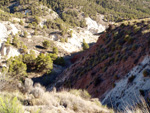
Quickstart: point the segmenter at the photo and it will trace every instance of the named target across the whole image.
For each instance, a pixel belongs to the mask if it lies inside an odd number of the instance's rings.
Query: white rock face
[[[13,47],[4,47],[3,50],[4,54],[2,55],[7,57],[5,58],[8,59],[11,57],[18,56],[20,55],[20,52],[18,51],[19,50]],[[0,54],[0,60],[2,56]]]
[[[15,25],[9,22],[0,22],[0,50],[3,42],[4,44],[4,41],[6,41],[9,34],[11,33],[15,34],[14,35],[18,33],[18,30],[15,26]],[[12,56],[12,57],[17,56],[20,54],[16,48],[11,47],[9,48],[5,47],[3,48],[4,52],[3,50],[4,54],[4,57],[6,54],[8,59],[9,58]],[[0,60],[1,58],[1,53],[0,55]]]
[[[20,53],[16,48],[10,47],[10,50],[7,56],[8,60],[10,57],[19,56],[20,54]]]
[[[72,37],[73,38],[68,38],[68,42],[66,43],[67,42],[64,43],[60,42],[56,42],[57,46],[62,48],[64,50],[68,52],[69,53],[77,52],[82,50],[82,47],[83,39],[85,39],[86,43],[95,43],[97,41],[98,37],[99,36],[95,36],[90,32],[86,29],[83,29],[78,32],[72,29],[73,32]]]
[[[58,36],[54,34],[55,35],[51,35],[51,39],[55,41],[56,41],[58,40]]]
[[[69,53],[77,52],[82,50],[82,46],[83,40],[84,38],[87,44],[88,42],[88,44],[97,42],[99,36],[94,35],[92,34],[99,33],[103,32],[106,28],[106,26],[104,26],[100,24],[99,24],[95,21],[88,17],[89,18],[84,19],[86,20],[87,28],[78,28],[78,30],[74,29],[69,29],[73,31],[72,36],[73,37],[68,39],[68,43],[66,43],[56,42],[57,46],[59,47],[59,46]],[[54,41],[54,38],[53,39]]]
[[[16,28],[14,24],[10,24],[11,29],[10,33],[11,31],[14,35],[18,33],[18,29]]]
[[[4,39],[8,36],[7,29],[5,25],[1,23],[0,24],[0,46],[1,48],[1,43],[7,39]]]
[[[98,33],[103,32],[106,28],[106,27],[100,24],[99,24],[95,21],[88,17],[89,18],[85,18],[87,26],[87,28],[90,32],[94,33]]]
[[[13,33],[15,35],[17,32],[18,34],[18,29],[16,28],[14,24],[12,24],[9,22],[0,22],[0,47],[1,49],[1,44],[5,41],[6,41],[7,38],[10,33]]]
[[[115,108],[119,110],[123,110],[127,107],[133,106],[137,103],[140,103],[141,97],[140,90],[142,90],[146,93],[144,94],[149,94],[150,92],[150,77],[144,77],[143,75],[143,71],[146,69],[150,70],[150,56],[146,56],[142,62],[131,70],[126,76],[125,78],[121,80],[117,83],[116,84],[115,88],[114,88],[110,91],[106,93],[106,95],[102,102],[102,104],[107,104],[111,106],[113,102],[113,108]],[[132,82],[131,80],[129,83],[129,78],[134,75],[135,77]]]

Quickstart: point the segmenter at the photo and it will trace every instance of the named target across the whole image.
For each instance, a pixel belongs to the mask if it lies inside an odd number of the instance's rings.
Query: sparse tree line
[[[27,71],[32,72],[38,72],[50,74],[53,68],[53,63],[57,64],[58,65],[65,66],[65,61],[63,57],[58,57],[58,49],[57,47],[53,47],[52,49],[52,53],[41,53],[37,56],[33,50],[32,49],[29,53],[27,47],[23,42],[19,40],[19,35],[17,34],[15,35],[9,35],[6,42],[5,41],[5,46],[8,46],[12,45],[19,49],[23,54],[15,57],[11,57],[11,58],[7,60],[7,67],[9,68],[3,68],[3,72],[7,73],[9,75],[17,77],[17,78],[24,77],[27,75]],[[42,42],[42,44],[45,49],[49,49],[51,46],[51,45],[50,41],[46,40]]]
[[[148,4],[143,2],[143,0],[135,1],[130,1],[122,0],[121,2],[117,2],[113,0],[71,0],[42,0],[43,4],[48,4],[46,5],[52,7],[52,9],[58,12],[58,10],[61,15],[63,14],[65,10],[66,15],[67,15],[69,11],[66,11],[66,8],[73,8],[80,9],[80,11],[83,11],[85,16],[89,16],[93,18],[94,19],[96,19],[96,15],[97,13],[104,14],[106,19],[109,21],[119,21],[123,19],[141,18],[148,17],[149,14],[150,16],[149,8]],[[143,8],[143,6],[144,4],[145,8]],[[72,15],[72,17],[76,17],[74,16]],[[121,4],[125,3],[124,4],[124,5]]]
[[[6,46],[8,46],[12,45],[19,49],[21,49],[19,50],[23,53],[27,53],[27,49],[28,49],[26,45],[21,41],[19,39],[19,35],[17,34],[15,35],[9,35],[6,42],[5,43]],[[27,37],[27,33],[28,32],[24,31],[24,37]]]
[[[36,55],[34,51],[32,50],[31,49],[30,53],[28,53],[14,57],[11,57],[11,58],[7,60],[7,64],[8,68],[3,68],[3,72],[4,72],[13,77],[19,78],[23,78],[23,77],[27,76],[27,72],[38,72],[50,74],[52,71],[53,67],[53,63],[55,63],[55,64],[64,66],[65,64],[65,59],[64,61],[63,57],[58,57],[57,54],[53,53],[40,53],[36,58]],[[55,53],[55,50],[54,51]]]
[[[84,24],[82,25],[80,25],[84,19],[79,19],[78,17],[79,13],[84,12],[84,16],[86,17],[89,16],[93,18],[94,19],[96,19],[96,15],[97,13],[104,14],[106,19],[109,21],[120,21],[124,19],[128,19],[139,18],[149,17],[150,14],[149,9],[149,1],[147,1],[148,3],[142,1],[144,0],[134,1],[130,1],[122,0],[121,2],[117,2],[113,0],[40,0],[38,1],[40,4],[32,4],[31,7],[26,8],[29,9],[30,9],[32,15],[41,15],[45,14],[45,10],[41,11],[41,9],[40,8],[36,8],[36,6],[42,4],[45,5],[46,5],[56,11],[60,16],[62,20],[71,25],[76,26],[84,26]],[[7,6],[14,0],[1,0],[0,3],[0,8],[4,10],[9,12],[9,8],[7,11],[6,5]],[[34,0],[15,0],[21,5],[23,5],[31,3],[33,1],[34,3]],[[15,7],[13,8],[17,11],[17,7]],[[79,11],[74,10],[70,10],[72,9],[76,9]],[[16,14],[20,14],[17,12],[16,12]],[[122,4],[123,2],[124,4],[124,5]],[[145,6],[144,8],[142,7]]]

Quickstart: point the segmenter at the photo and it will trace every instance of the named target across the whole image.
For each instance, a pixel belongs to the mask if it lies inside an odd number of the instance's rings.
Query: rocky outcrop
[[[4,56],[4,50],[5,44],[3,42],[1,45],[0,52],[1,56]]]
[[[5,45],[5,41],[6,41],[9,34],[13,33],[14,35],[19,32],[18,31],[18,30],[15,26],[15,25],[9,22],[3,22],[1,23],[0,24],[0,56],[2,57],[3,56],[7,56],[7,58],[10,58],[12,56],[18,56],[20,54],[17,49],[14,48],[9,46],[6,47]]]
[[[68,38],[68,39],[67,43],[63,43],[56,40],[60,40],[59,39],[57,35],[51,35],[51,39],[53,39],[54,40],[56,45],[65,51],[69,53],[71,53],[78,52],[83,50],[82,46],[83,42],[83,38],[86,42],[86,43],[91,44],[93,44],[97,42],[98,38],[98,36],[93,34],[104,32],[107,26],[108,25],[103,25],[99,23],[98,23],[90,18],[91,17],[89,17],[85,19],[86,21],[87,27],[85,28],[74,28],[69,30],[72,31],[72,37]]]
[[[83,39],[85,39],[87,43],[92,44],[90,43],[95,43],[97,41],[98,37],[99,36],[94,36],[90,31],[83,29],[85,30],[81,29],[80,30],[78,33],[76,30],[71,30],[73,31],[72,36],[71,38],[68,38],[68,42],[66,43],[64,43],[56,41],[55,44],[62,49],[67,52],[70,53],[82,51],[83,49],[82,47]]]
[[[134,67],[138,65],[142,62],[146,55],[149,55],[150,50],[149,52],[150,33],[148,33],[144,35],[142,34],[141,30],[145,30],[148,26],[143,26],[143,23],[134,23],[139,27],[141,27],[139,31],[130,32],[134,30],[134,29],[133,25],[127,25],[129,26],[122,25],[118,27],[114,27],[110,26],[109,29],[100,36],[96,44],[94,45],[88,50],[76,55],[72,61],[75,62],[74,64],[67,69],[59,76],[56,84],[53,85],[60,89],[63,87],[69,88],[86,89],[93,97],[97,97],[101,100],[103,100],[109,91],[114,88],[116,84],[114,84],[118,81],[122,80]]]
[[[5,39],[8,35],[6,26],[4,24],[0,23],[0,46],[1,48],[1,44],[3,43],[4,40],[5,42]]]
[[[144,73],[145,70],[150,70],[150,56],[146,56],[142,62],[138,65],[133,68],[128,74],[124,76],[124,78],[120,80],[121,81],[115,83],[115,87],[110,91],[105,94],[106,95],[102,102],[103,104],[107,104],[110,107],[112,107],[119,110],[120,112],[121,110],[125,111],[126,107],[126,103],[127,104],[129,105],[127,107],[132,106],[136,106],[136,104],[138,104],[142,103],[142,99],[144,96],[146,101],[150,97],[149,92],[150,94],[150,84],[149,86],[150,80],[150,76],[144,77],[143,73]]]
[[[20,52],[18,51],[19,50],[11,46],[7,46],[7,48],[3,42],[1,49],[0,50],[0,56],[2,57],[6,56],[6,59],[10,59],[8,58],[16,56],[20,55]]]
[[[89,18],[85,18],[87,26],[87,28],[90,32],[94,34],[103,32],[106,28],[107,27],[101,24],[99,24],[95,21],[88,17]]]

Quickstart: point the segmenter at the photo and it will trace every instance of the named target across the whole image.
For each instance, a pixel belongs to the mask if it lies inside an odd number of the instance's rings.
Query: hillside
[[[123,113],[129,113],[134,112],[143,113],[149,113],[150,103],[150,88],[149,84],[150,80],[150,53],[149,49],[150,45],[150,0],[0,0],[0,113],[83,113],[112,113],[116,112]]]
[[[67,67],[71,64],[70,60],[71,54],[74,54],[74,52],[78,52],[83,50],[83,44],[83,40],[87,40],[84,43],[90,44],[94,44],[97,40],[99,36],[93,35],[103,31],[107,28],[107,23],[102,20],[102,17],[98,18],[101,20],[102,24],[90,18],[91,17],[84,18],[84,26],[80,27],[73,26],[63,21],[57,13],[50,8],[37,1],[32,0],[30,1],[8,1],[8,3],[0,3],[2,4],[0,12],[1,13],[0,30],[1,35],[0,38],[0,69],[5,71],[8,74],[12,75],[19,74],[22,72],[26,75],[35,78],[47,74],[54,74],[54,79],[58,73],[62,72],[63,69]],[[22,69],[17,68],[19,69],[14,68],[14,65],[22,65]],[[37,66],[37,62],[45,67],[39,70],[39,66]],[[47,82],[41,81],[45,84],[49,83]],[[46,62],[42,65],[41,62]],[[44,60],[41,61],[42,57]],[[17,62],[19,64],[14,64]],[[22,76],[19,77],[22,78]]]
[[[69,88],[86,89],[92,96],[93,97],[97,97],[101,100],[103,101],[103,100],[107,94],[109,94],[107,99],[109,100],[110,98],[111,92],[109,93],[110,90],[116,87],[116,89],[112,90],[115,96],[112,96],[112,98],[123,98],[124,97],[119,94],[118,93],[118,97],[116,93],[119,91],[125,95],[125,99],[129,98],[131,97],[126,97],[127,95],[126,94],[134,93],[138,97],[140,95],[139,90],[143,90],[141,85],[139,81],[143,79],[144,79],[144,77],[140,78],[138,78],[138,76],[142,76],[143,71],[150,69],[145,67],[149,64],[149,60],[143,61],[145,57],[150,54],[149,53],[150,35],[150,25],[149,27],[150,21],[148,20],[140,22],[137,21],[133,22],[129,22],[123,23],[119,26],[112,25],[105,31],[107,32],[102,33],[98,40],[96,44],[94,45],[88,50],[75,56],[73,60],[72,61],[76,62],[67,69],[60,75],[56,84],[54,85],[58,88],[64,87]],[[143,86],[144,90],[148,91],[149,93],[149,86],[144,86],[147,80],[148,83],[150,81],[149,77],[145,77],[146,81],[145,82],[141,83]],[[126,91],[130,93],[123,93],[124,91],[122,90],[127,90],[130,86],[134,85],[137,89],[136,92],[132,90]],[[122,80],[122,79],[129,82],[125,82],[126,86],[124,89],[122,89],[122,85],[120,86],[119,84],[124,84],[123,82],[117,83],[118,81]],[[132,85],[133,80],[137,78],[137,82],[133,83]],[[140,67],[139,66],[140,73],[137,69],[139,67],[135,67],[135,66],[139,65]],[[109,101],[104,101],[105,104],[111,105],[107,103]],[[134,73],[129,71],[133,70],[137,71]],[[119,99],[118,100],[120,107],[121,103]],[[113,107],[117,108],[117,105],[113,104],[115,105]],[[116,99],[113,100],[116,104]],[[138,88],[136,86],[136,83],[138,83],[137,84]],[[141,63],[142,61],[145,63]]]
[[[70,24],[73,26],[78,26],[82,27],[86,25],[85,24],[84,17],[85,17],[89,16],[94,19],[97,20],[98,20],[97,16],[100,14],[106,15],[105,16],[105,20],[110,21],[121,21],[125,19],[131,19],[140,18],[144,18],[149,17],[150,13],[149,11],[150,5],[150,1],[148,0],[105,0],[72,0],[74,1],[66,0],[39,0],[40,3],[49,7],[50,8],[51,8],[58,13],[62,20],[69,24]],[[18,1],[18,3],[22,5],[27,6],[28,3],[33,3],[37,0],[11,0],[7,1],[3,0],[0,3],[0,4],[3,10],[10,12],[9,11],[17,14],[20,7],[16,8],[19,5],[12,2],[17,1]],[[5,8],[9,6],[9,9]],[[36,12],[34,13],[40,13],[38,12],[34,11]],[[82,16],[83,14],[84,16],[83,18]]]
[[[61,91],[57,92],[55,89],[51,92],[46,90],[48,84],[54,81],[58,74],[59,74],[67,67],[71,64],[70,60],[71,56],[74,52],[78,52],[83,51],[82,43],[86,43],[93,44],[97,41],[98,37],[93,34],[104,31],[108,24],[102,21],[102,25],[89,17],[85,18],[83,24],[82,22],[80,27],[73,26],[63,21],[55,11],[36,0],[10,0],[6,1],[1,0],[0,3],[0,113],[54,113],[71,113],[82,112],[80,113],[89,112],[95,113],[100,112],[109,113],[114,111],[102,106],[98,99],[94,98],[91,98],[87,91],[77,90],[74,89],[70,90],[65,89]],[[40,82],[42,84],[36,84],[36,82]],[[89,107],[87,110],[87,105]]]
[[[44,3],[42,4],[46,4],[51,6],[54,11],[58,12],[62,19],[68,22],[70,22],[70,14],[71,10],[69,9],[78,9],[76,10],[71,11],[77,13],[78,11],[80,15],[83,11],[85,16],[89,15],[91,18],[96,19],[97,15],[97,14],[101,14],[105,15],[105,19],[108,21],[120,21],[126,19],[140,18],[149,17],[150,13],[149,12],[150,5],[150,1],[146,0],[72,0],[74,1],[66,0],[47,0],[42,2]],[[73,17],[75,18],[71,21],[77,21],[76,16]]]
[[[27,31],[27,38],[31,38],[29,39],[20,39],[31,49],[35,49],[39,51],[43,51],[40,49],[41,43],[42,41],[47,40],[51,41],[51,45],[55,46],[59,49],[59,53],[61,53],[61,56],[82,50],[82,43],[84,38],[87,38],[85,39],[87,43],[95,43],[97,40],[97,36],[94,36],[93,34],[104,31],[107,26],[107,23],[102,20],[104,16],[99,16],[99,21],[101,22],[95,21],[89,17],[84,17],[83,15],[79,15],[79,18],[82,18],[82,21],[78,23],[82,25],[71,25],[75,23],[74,22],[70,22],[72,23],[70,24],[62,19],[57,12],[54,11],[50,8],[45,6],[40,2],[32,0],[28,1],[30,2],[26,1],[22,2],[21,1],[17,2],[18,1],[10,1],[10,3],[0,3],[2,4],[0,14],[1,12],[1,20],[4,21],[10,21],[14,24],[17,29],[18,27],[18,35],[23,37],[25,31],[26,33]],[[69,16],[73,17],[73,14]]]

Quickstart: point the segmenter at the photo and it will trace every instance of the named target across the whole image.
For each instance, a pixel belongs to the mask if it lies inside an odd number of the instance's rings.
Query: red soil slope
[[[72,66],[67,69],[59,76],[59,80],[56,85],[57,89],[58,88],[64,87],[69,88],[86,89],[93,97],[97,97],[101,99],[102,99],[104,94],[109,90],[115,87],[115,83],[116,81],[121,79],[135,66],[141,62],[146,54],[149,54],[150,40],[150,32],[144,32],[142,31],[149,30],[150,28],[149,26],[150,22],[143,22],[141,23],[134,23],[134,25],[129,25],[131,24],[126,25],[122,24],[121,26],[107,29],[107,31],[100,36],[99,39],[95,45],[94,45],[88,50],[75,56],[73,60],[75,62]]]

